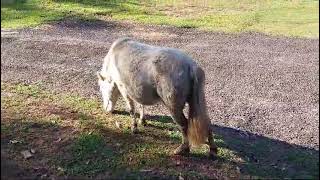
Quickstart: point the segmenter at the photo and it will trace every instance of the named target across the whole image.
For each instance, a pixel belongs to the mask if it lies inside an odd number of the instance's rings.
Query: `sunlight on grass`
[[[177,142],[181,141],[182,137],[182,133],[179,131],[168,131],[168,136],[172,139],[177,141]]]
[[[139,127],[140,131],[138,135],[132,135],[130,128],[131,120],[129,115],[106,115],[100,106],[100,102],[95,99],[90,99],[70,94],[57,94],[46,91],[36,85],[29,85],[19,84],[13,85],[5,83],[1,83],[2,93],[10,94],[10,96],[4,96],[1,100],[3,110],[2,116],[5,120],[1,122],[2,127],[1,132],[13,136],[26,142],[24,146],[38,141],[45,142],[40,148],[45,149],[51,149],[57,144],[52,142],[52,137],[56,141],[61,136],[66,142],[63,147],[59,147],[59,151],[54,154],[50,154],[50,164],[59,175],[73,175],[94,176],[102,172],[112,172],[109,177],[124,177],[133,178],[142,177],[140,169],[152,169],[156,168],[162,171],[169,168],[171,170],[165,173],[166,177],[183,174],[186,177],[207,177],[198,172],[191,172],[187,170],[176,171],[173,167],[175,166],[170,158],[172,151],[180,144],[181,138],[181,133],[176,130],[176,125],[166,117],[161,117],[157,120],[153,119],[148,120],[150,124],[146,127]],[[196,148],[193,152],[193,157],[204,156],[207,160],[208,147],[204,148]],[[62,130],[63,135],[57,136],[51,136],[50,131],[55,134]],[[124,125],[120,129],[115,126],[115,120]],[[38,133],[46,133],[42,136]],[[226,165],[229,169],[231,165]],[[210,163],[210,161],[204,161]]]
[[[218,147],[218,161],[212,161],[208,159],[209,146],[205,145],[191,148],[191,153],[189,157],[178,157],[177,161],[171,152],[180,145],[181,139],[181,134],[169,116],[147,119],[147,127],[139,127],[139,134],[132,134],[130,128],[131,119],[129,115],[122,114],[106,115],[101,106],[101,102],[96,99],[85,98],[74,94],[61,94],[48,91],[36,85],[1,83],[1,136],[22,141],[17,146],[11,145],[7,151],[24,166],[27,162],[19,154],[24,148],[35,147],[42,154],[37,161],[45,156],[52,171],[61,175],[81,175],[81,177],[94,177],[102,173],[112,179],[125,178],[140,178],[145,176],[141,170],[151,171],[156,170],[164,173],[164,177],[177,177],[181,175],[187,178],[211,178],[206,175],[207,172],[218,172],[226,177],[235,178],[268,178],[275,177],[282,178],[286,177],[295,178],[310,178],[319,177],[319,163],[315,159],[316,155],[302,150],[289,149],[279,159],[285,167],[274,167],[269,165],[270,145],[269,140],[251,141],[245,152],[234,149],[230,146],[243,146],[246,141],[241,141],[236,138],[225,136],[214,135],[214,140]],[[299,172],[293,172],[288,176],[290,166],[299,168]],[[117,120],[124,126],[119,128],[114,125]],[[237,177],[238,171],[235,167],[241,167],[241,176]],[[189,165],[194,167],[190,170]]]
[[[135,0],[118,0],[106,1],[98,0],[94,1],[82,0],[78,1],[72,0],[28,0],[25,2],[18,1],[15,5],[5,5],[1,7],[1,28],[15,28],[32,27],[55,20],[59,20],[66,17],[92,19],[102,19],[111,18],[115,20],[126,20],[149,24],[170,25],[185,28],[196,28],[213,31],[219,31],[233,33],[252,31],[256,31],[274,35],[280,35],[300,37],[319,37],[319,1],[302,1],[298,0],[292,1],[287,1],[283,0],[277,1],[254,1],[250,0],[240,1],[196,1],[188,2],[180,0],[174,1],[157,1],[145,0],[141,1]]]

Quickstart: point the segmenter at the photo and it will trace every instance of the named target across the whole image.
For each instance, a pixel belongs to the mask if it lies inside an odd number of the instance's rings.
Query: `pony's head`
[[[110,76],[111,75],[103,75],[99,72],[97,72],[99,87],[100,85],[100,90],[102,95],[103,103],[103,107],[107,112],[111,112],[113,111],[119,96],[119,91],[115,83]]]

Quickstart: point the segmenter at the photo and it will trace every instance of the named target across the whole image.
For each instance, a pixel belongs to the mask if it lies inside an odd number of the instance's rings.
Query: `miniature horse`
[[[100,90],[102,94],[104,109],[108,112],[112,112],[120,94],[124,99],[129,108],[133,120],[131,128],[133,132],[137,132],[137,122],[135,116],[135,103],[142,106],[140,116],[140,123],[144,124],[143,117],[143,105],[152,105],[160,101],[167,107],[174,121],[178,124],[183,136],[182,143],[173,153],[177,155],[187,155],[190,151],[190,145],[208,144],[210,148],[210,156],[215,159],[217,152],[217,148],[213,141],[212,134],[210,130],[210,121],[207,114],[204,87],[205,75],[203,70],[189,56],[177,49],[152,46],[138,42],[128,38],[121,38],[114,42],[104,60],[101,71],[97,73],[99,81]],[[189,113],[188,120],[184,115],[183,110],[187,102],[189,106]]]

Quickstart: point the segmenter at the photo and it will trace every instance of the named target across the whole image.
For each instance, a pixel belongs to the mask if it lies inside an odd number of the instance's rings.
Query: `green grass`
[[[280,35],[298,37],[319,38],[319,1],[305,0],[301,0],[287,1],[283,0],[275,1],[258,1],[248,0],[240,1],[236,0],[210,1],[203,3],[206,1],[194,1],[187,3],[181,0],[173,1],[130,0],[126,1],[114,0],[110,1],[96,0],[41,0],[27,0],[25,1],[19,1],[15,4],[11,5],[5,5],[1,7],[1,28],[16,28],[31,27],[68,17],[90,19],[98,19],[103,20],[107,18],[111,18],[115,20],[126,20],[148,24],[152,24],[169,25],[186,28],[197,28],[212,31],[219,31],[231,33],[236,33],[252,31],[260,32],[272,35]]]
[[[101,106],[101,102],[95,99],[89,99],[70,94],[58,94],[44,90],[36,85],[13,84],[1,83],[1,90],[4,94],[1,99],[1,137],[8,137],[21,140],[23,144],[9,146],[4,151],[8,153],[25,168],[35,165],[40,161],[48,161],[47,167],[53,174],[81,177],[96,177],[100,175],[113,178],[140,178],[145,176],[140,170],[147,169],[158,169],[152,172],[161,173],[158,177],[175,177],[178,175],[185,177],[196,177],[209,178],[206,174],[200,171],[193,172],[183,168],[179,170],[175,169],[175,161],[171,159],[171,154],[176,147],[180,144],[181,138],[181,133],[176,131],[178,127],[167,117],[161,117],[157,120],[153,119],[147,119],[148,126],[144,128],[139,126],[140,133],[137,135],[133,135],[130,130],[131,119],[129,115],[123,115],[119,114],[109,115],[105,114]],[[233,165],[228,163],[227,158],[233,156],[232,152],[223,148],[220,150],[219,155],[224,158],[218,161],[209,161],[207,155],[209,147],[193,148],[191,158],[198,157],[203,157],[199,162],[206,164],[217,171],[228,173],[232,169]],[[42,155],[27,162],[19,155],[20,151],[29,147],[35,147]],[[115,121],[119,122],[124,126],[119,130],[115,125]],[[227,168],[216,168],[217,163],[223,163]],[[60,137],[64,145],[62,146],[54,142]]]
[[[318,151],[306,150],[293,145],[281,144],[268,138],[262,137],[252,141],[222,133],[214,135],[214,140],[218,147],[218,161],[209,161],[207,155],[209,149],[206,145],[192,149],[190,157],[183,157],[175,160],[171,153],[179,144],[181,140],[181,133],[177,131],[177,127],[168,116],[152,117],[148,118],[146,127],[138,126],[139,134],[133,135],[130,130],[131,119],[129,115],[119,114],[107,115],[101,107],[101,102],[94,98],[86,98],[75,94],[55,93],[44,89],[37,85],[1,83],[1,140],[18,140],[22,143],[9,144],[1,149],[26,169],[39,166],[39,162],[47,162],[45,168],[49,170],[52,174],[73,177],[77,179],[85,177],[97,178],[101,176],[105,178],[109,177],[113,179],[126,178],[133,179],[148,177],[142,170],[150,170],[156,177],[171,178],[176,178],[180,175],[186,178],[213,178],[212,173],[221,174],[225,177],[237,179],[242,178],[296,178],[304,179],[308,178],[319,179],[319,160]],[[20,156],[20,151],[30,147],[37,148],[36,158],[26,161]],[[115,121],[122,123],[122,128],[116,128]],[[241,167],[240,175],[236,167]],[[258,161],[252,160],[252,154]],[[124,106],[120,103],[118,109]],[[61,142],[55,142],[60,138]],[[181,165],[175,165],[178,161]]]
[[[114,150],[110,147],[108,147],[104,141],[103,137],[98,133],[81,133],[75,140],[71,147],[71,157],[69,161],[63,161],[61,162],[63,169],[65,169],[67,174],[78,175],[93,175],[103,171],[109,168],[114,168],[114,162],[117,158],[117,155],[113,152]],[[108,161],[110,163],[104,163]]]

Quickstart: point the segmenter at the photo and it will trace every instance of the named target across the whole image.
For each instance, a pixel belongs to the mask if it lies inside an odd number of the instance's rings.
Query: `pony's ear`
[[[98,72],[97,71],[97,75],[98,79],[104,81],[105,79],[105,77],[100,74],[102,73]]]

